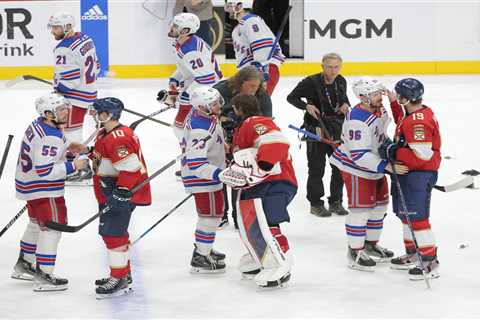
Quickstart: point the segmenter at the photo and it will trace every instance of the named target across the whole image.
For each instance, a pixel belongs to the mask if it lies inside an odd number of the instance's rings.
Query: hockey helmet
[[[72,31],[75,25],[75,21],[74,17],[70,13],[62,12],[56,12],[51,15],[48,22],[47,26],[50,30],[53,26],[59,26],[63,27],[63,29],[66,33],[66,26],[70,24]]]
[[[370,94],[377,92],[384,91],[385,89],[384,85],[376,79],[369,77],[363,77],[358,80],[355,81],[352,86],[353,91],[357,98],[361,99],[361,96],[367,97],[367,99]]]
[[[63,107],[68,108],[71,106],[70,102],[61,95],[54,93],[50,93],[40,97],[36,99],[35,104],[36,109],[39,115],[43,117],[47,117],[46,116],[45,112],[50,111],[54,115],[54,119],[56,119],[58,110]]]
[[[200,27],[200,21],[197,15],[190,13],[182,13],[175,15],[173,19],[170,34],[172,31],[176,31],[176,35],[187,35],[196,33]]]
[[[211,112],[213,107],[217,104],[219,104],[221,109],[224,103],[224,100],[218,90],[212,87],[202,86],[197,88],[193,91],[191,96],[190,101],[194,108],[203,107],[209,111],[207,112]]]
[[[406,78],[399,81],[395,86],[395,91],[399,99],[404,98],[410,101],[416,101],[422,98],[424,93],[424,87],[422,83],[418,80],[413,78]]]
[[[102,112],[106,112],[106,113],[110,114],[110,116],[109,120],[119,120],[120,117],[123,109],[124,109],[124,105],[122,101],[116,98],[112,97],[108,97],[95,100],[93,104],[94,109],[97,113],[97,120],[98,118],[98,114]]]

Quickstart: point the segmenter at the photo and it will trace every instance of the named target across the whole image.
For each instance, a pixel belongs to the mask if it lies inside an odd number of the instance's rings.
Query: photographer
[[[253,66],[246,66],[240,70],[232,77],[217,83],[213,87],[219,91],[225,101],[221,111],[220,120],[225,131],[225,140],[227,144],[231,144],[233,136],[233,131],[237,124],[237,119],[235,115],[231,101],[236,94],[244,94],[253,95],[257,98],[261,111],[264,116],[272,117],[272,102],[270,97],[262,85],[263,75]],[[224,215],[220,224],[220,228],[228,224],[228,198],[225,186],[224,188],[225,206]],[[236,209],[235,202],[237,191],[232,189],[231,198],[232,196],[232,216],[235,228],[238,229],[236,217]],[[231,159],[231,152],[227,152],[227,159]]]
[[[305,111],[304,124],[305,129],[333,141],[339,141],[345,115],[349,112],[350,106],[346,92],[347,86],[346,79],[339,74],[343,63],[341,57],[335,53],[330,53],[323,56],[322,61],[323,72],[309,76],[301,81],[286,98],[288,102],[298,108]],[[334,213],[340,215],[345,215],[349,212],[342,207],[343,189],[343,181],[340,171],[332,165],[332,174],[330,182],[330,195],[328,199],[329,209],[325,208],[322,198],[325,194],[322,180],[325,173],[326,157],[331,155],[334,150],[330,145],[307,138],[307,157],[308,163],[307,198],[311,205],[311,213],[320,217],[329,217]]]

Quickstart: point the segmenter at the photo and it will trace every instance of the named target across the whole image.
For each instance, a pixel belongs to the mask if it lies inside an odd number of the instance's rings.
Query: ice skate
[[[110,277],[107,282],[103,284],[98,286],[95,291],[96,293],[96,298],[100,300],[105,299],[117,297],[129,294],[134,290],[129,286],[128,279],[128,275],[122,278],[118,278]]]
[[[362,249],[353,249],[349,247],[348,250],[348,267],[355,270],[366,271],[373,272],[376,265],[376,262]]]
[[[375,262],[380,263],[388,262],[393,258],[394,254],[392,251],[380,246],[374,242],[366,241],[364,250]]]
[[[110,277],[105,277],[107,278],[103,278],[95,280],[95,285],[97,286],[101,286],[106,284],[110,279]],[[130,272],[129,272],[126,277],[128,285],[131,285],[133,282],[133,280]]]
[[[439,271],[439,263],[437,259],[435,258],[434,260],[430,261],[424,261],[424,266],[426,270],[425,275],[428,279],[434,279],[439,277],[440,275],[438,271]],[[423,273],[421,267],[418,263],[417,266],[416,266],[408,271],[409,275],[409,279],[413,281],[417,281],[424,280]]]
[[[195,248],[192,256],[191,263],[191,273],[221,273],[225,272],[225,268],[226,266],[223,260],[217,260],[211,253],[207,256],[199,254]]]
[[[57,278],[52,275],[48,274],[44,272],[37,266],[35,275],[34,280],[34,286],[33,290],[37,292],[50,291],[62,291],[68,289],[68,280],[61,278]]]
[[[396,270],[409,270],[418,261],[417,257],[415,253],[411,254],[408,254],[408,253],[401,256],[394,258],[390,261],[390,268]]]
[[[226,229],[229,225],[229,222],[228,217],[223,217],[218,227],[219,231],[220,230]]]
[[[268,269],[264,269],[259,272],[254,278],[255,283],[262,289],[271,288],[269,289],[278,288],[283,288],[287,286],[287,284],[291,277],[291,273],[282,267],[278,268]]]
[[[25,260],[24,257],[23,253],[21,253],[14,267],[14,271],[11,276],[11,278],[19,280],[33,281],[34,280],[35,272],[35,268],[33,264]]]

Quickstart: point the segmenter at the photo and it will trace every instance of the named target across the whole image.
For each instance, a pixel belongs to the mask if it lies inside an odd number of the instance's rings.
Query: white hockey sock
[[[366,226],[369,213],[369,209],[350,208],[350,214],[346,218],[345,226],[347,235],[348,242],[349,246],[353,249],[363,249],[366,235]]]
[[[45,230],[40,230],[38,240],[36,254],[36,258],[37,264],[44,273],[52,274],[55,266],[57,250],[58,244],[61,237],[61,232],[56,231],[49,229]]]
[[[378,242],[380,238],[383,228],[383,222],[386,214],[385,213],[387,209],[386,206],[378,206],[371,209],[368,217],[366,229],[366,241]]]
[[[216,232],[218,226],[221,220],[221,217],[205,217],[199,216],[198,219],[197,226],[195,232],[195,241],[197,249],[197,252],[203,255],[208,255],[212,248],[213,244],[215,240]]]
[[[109,249],[108,252],[109,265],[113,272],[113,269],[123,269],[128,267],[129,263],[129,250],[123,251],[117,251]]]
[[[35,261],[35,253],[36,253],[38,237],[40,229],[37,223],[30,220],[20,242],[20,250],[25,260],[33,264]]]

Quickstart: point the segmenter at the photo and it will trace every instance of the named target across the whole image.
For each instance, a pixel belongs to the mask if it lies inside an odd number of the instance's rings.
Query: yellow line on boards
[[[342,74],[347,76],[352,75],[379,75],[404,74],[480,74],[480,60],[478,61],[438,61],[404,62],[345,62],[342,70]],[[163,65],[111,65],[108,76],[118,78],[165,78],[171,75],[175,69],[175,66],[171,64]],[[0,67],[0,80],[5,80],[12,79],[21,75],[33,75],[42,78],[51,79],[53,74],[53,67],[49,66],[23,66],[19,67]],[[321,71],[321,63],[288,61],[281,66],[280,73],[284,76],[304,76],[319,72]],[[232,63],[225,63],[220,65],[225,77],[229,77],[235,73],[237,67]]]

